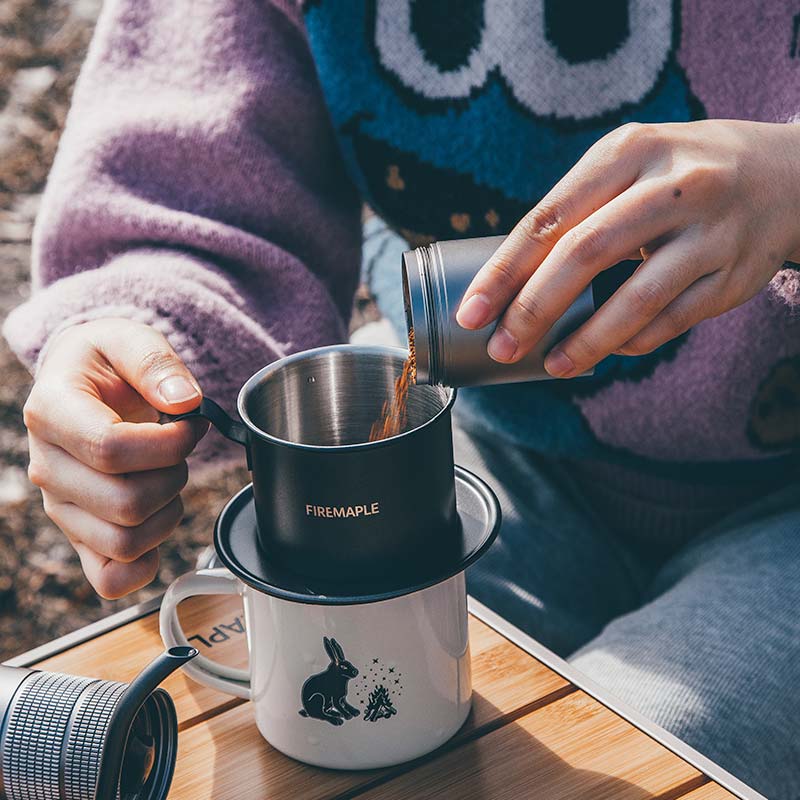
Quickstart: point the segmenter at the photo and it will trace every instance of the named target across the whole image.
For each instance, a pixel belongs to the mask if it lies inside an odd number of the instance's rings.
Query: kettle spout
[[[169,649],[152,661],[128,686],[122,695],[109,721],[107,736],[101,759],[95,795],[96,799],[116,797],[123,757],[126,750],[132,725],[147,698],[154,692],[163,680],[199,653],[194,647],[178,646]]]

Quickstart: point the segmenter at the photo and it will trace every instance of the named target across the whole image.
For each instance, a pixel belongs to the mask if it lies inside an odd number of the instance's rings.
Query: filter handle
[[[194,647],[179,646],[169,648],[146,667],[127,687],[115,709],[109,722],[106,740],[101,759],[95,795],[96,800],[104,800],[115,797],[126,744],[133,721],[146,700],[165,678],[199,654]]]
[[[210,398],[203,397],[198,407],[188,412],[177,415],[162,415],[162,422],[171,422],[200,417],[207,420],[226,438],[236,443],[244,446],[247,460],[248,470],[252,470],[251,453],[249,445],[248,430],[245,425],[229,416],[221,406]]]
[[[220,405],[210,398],[203,397],[198,407],[188,412],[177,415],[164,415],[164,421],[170,422],[199,417],[206,419],[225,437],[248,448],[248,436],[246,426],[230,417]]]

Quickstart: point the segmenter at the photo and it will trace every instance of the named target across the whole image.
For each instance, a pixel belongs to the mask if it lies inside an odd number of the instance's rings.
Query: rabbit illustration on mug
[[[348,703],[346,699],[348,681],[359,674],[358,669],[351,663],[345,659],[343,649],[335,639],[323,637],[324,647],[331,661],[326,670],[311,676],[304,683],[301,692],[303,709],[299,711],[300,716],[324,720],[336,726],[342,725],[345,721],[359,715],[360,711]]]

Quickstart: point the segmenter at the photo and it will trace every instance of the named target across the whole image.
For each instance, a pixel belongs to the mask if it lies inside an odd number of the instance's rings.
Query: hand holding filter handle
[[[244,446],[246,452],[248,469],[251,469],[251,460],[247,429],[245,425],[231,418],[221,406],[210,398],[203,397],[199,405],[191,411],[177,415],[163,415],[163,420],[171,422],[200,417],[207,420],[224,436],[228,439]]]

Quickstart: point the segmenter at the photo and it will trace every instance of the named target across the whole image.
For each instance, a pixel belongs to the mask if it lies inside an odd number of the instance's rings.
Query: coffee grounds
[[[384,402],[380,418],[375,421],[370,430],[369,441],[372,442],[391,437],[400,433],[406,428],[408,417],[407,405],[409,388],[416,383],[416,361],[414,343],[414,331],[412,327],[409,331],[409,355],[404,363],[402,371],[395,381],[393,396]]]

